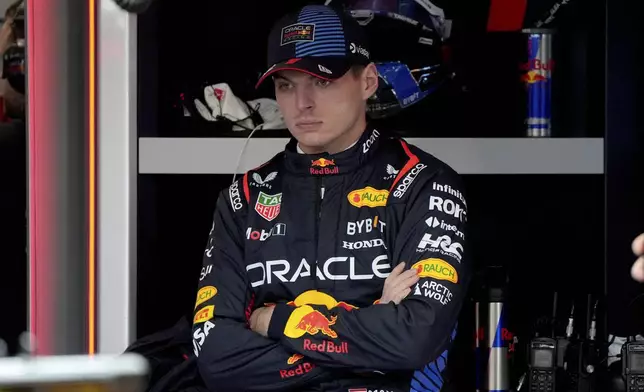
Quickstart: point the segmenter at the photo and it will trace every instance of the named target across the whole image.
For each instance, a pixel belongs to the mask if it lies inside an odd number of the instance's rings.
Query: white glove
[[[233,126],[233,130],[243,130],[247,128],[251,129],[255,126],[249,117],[250,113],[247,107],[242,100],[235,96],[230,87],[227,83],[219,83],[214,85],[208,86],[204,89],[204,95],[206,102],[210,108],[213,116],[216,118],[220,116],[224,117],[234,122],[238,122],[239,126],[237,125]]]
[[[248,104],[251,108],[259,113],[263,121],[261,129],[282,129],[286,128],[283,118],[278,105],[275,100],[267,98],[259,98],[259,99],[248,101]]]
[[[205,104],[198,99],[194,99],[194,103],[195,107],[201,116],[208,121],[216,121],[216,118],[212,115],[211,111],[207,108]]]

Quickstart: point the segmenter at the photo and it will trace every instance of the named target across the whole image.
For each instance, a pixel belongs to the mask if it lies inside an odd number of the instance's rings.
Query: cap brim
[[[278,72],[283,71],[290,70],[302,72],[321,79],[328,80],[334,80],[343,76],[351,67],[353,63],[348,59],[344,57],[340,58],[328,57],[303,57],[305,58],[292,59],[281,62],[274,65],[265,72],[260,78],[255,87],[258,88],[264,81],[268,77]]]

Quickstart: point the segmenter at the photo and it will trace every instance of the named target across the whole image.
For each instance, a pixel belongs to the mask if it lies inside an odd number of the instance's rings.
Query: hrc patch
[[[310,42],[314,41],[315,24],[305,23],[296,23],[283,28],[281,34],[281,46],[295,42]]]

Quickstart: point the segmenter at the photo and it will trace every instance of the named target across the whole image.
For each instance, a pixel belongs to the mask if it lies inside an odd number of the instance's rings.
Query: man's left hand
[[[273,306],[267,306],[258,308],[252,312],[249,322],[251,330],[267,338],[268,329],[272,316],[274,308]]]

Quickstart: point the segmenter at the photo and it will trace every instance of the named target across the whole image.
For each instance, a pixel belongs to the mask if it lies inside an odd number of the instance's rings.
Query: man
[[[639,257],[635,262],[632,267],[631,271],[632,277],[636,280],[640,282],[644,282],[644,233],[636,237],[632,244],[632,249],[636,257]]]
[[[268,69],[257,84],[272,76],[278,104],[293,138],[282,152],[261,167],[250,171],[220,194],[204,258],[194,315],[193,344],[202,377],[211,390],[240,391],[369,391],[440,391],[447,357],[470,276],[470,263],[465,254],[467,209],[460,178],[450,167],[423,151],[366,124],[366,100],[377,90],[378,72],[369,59],[369,48],[360,26],[349,17],[323,6],[308,6],[279,20],[268,37]]]

